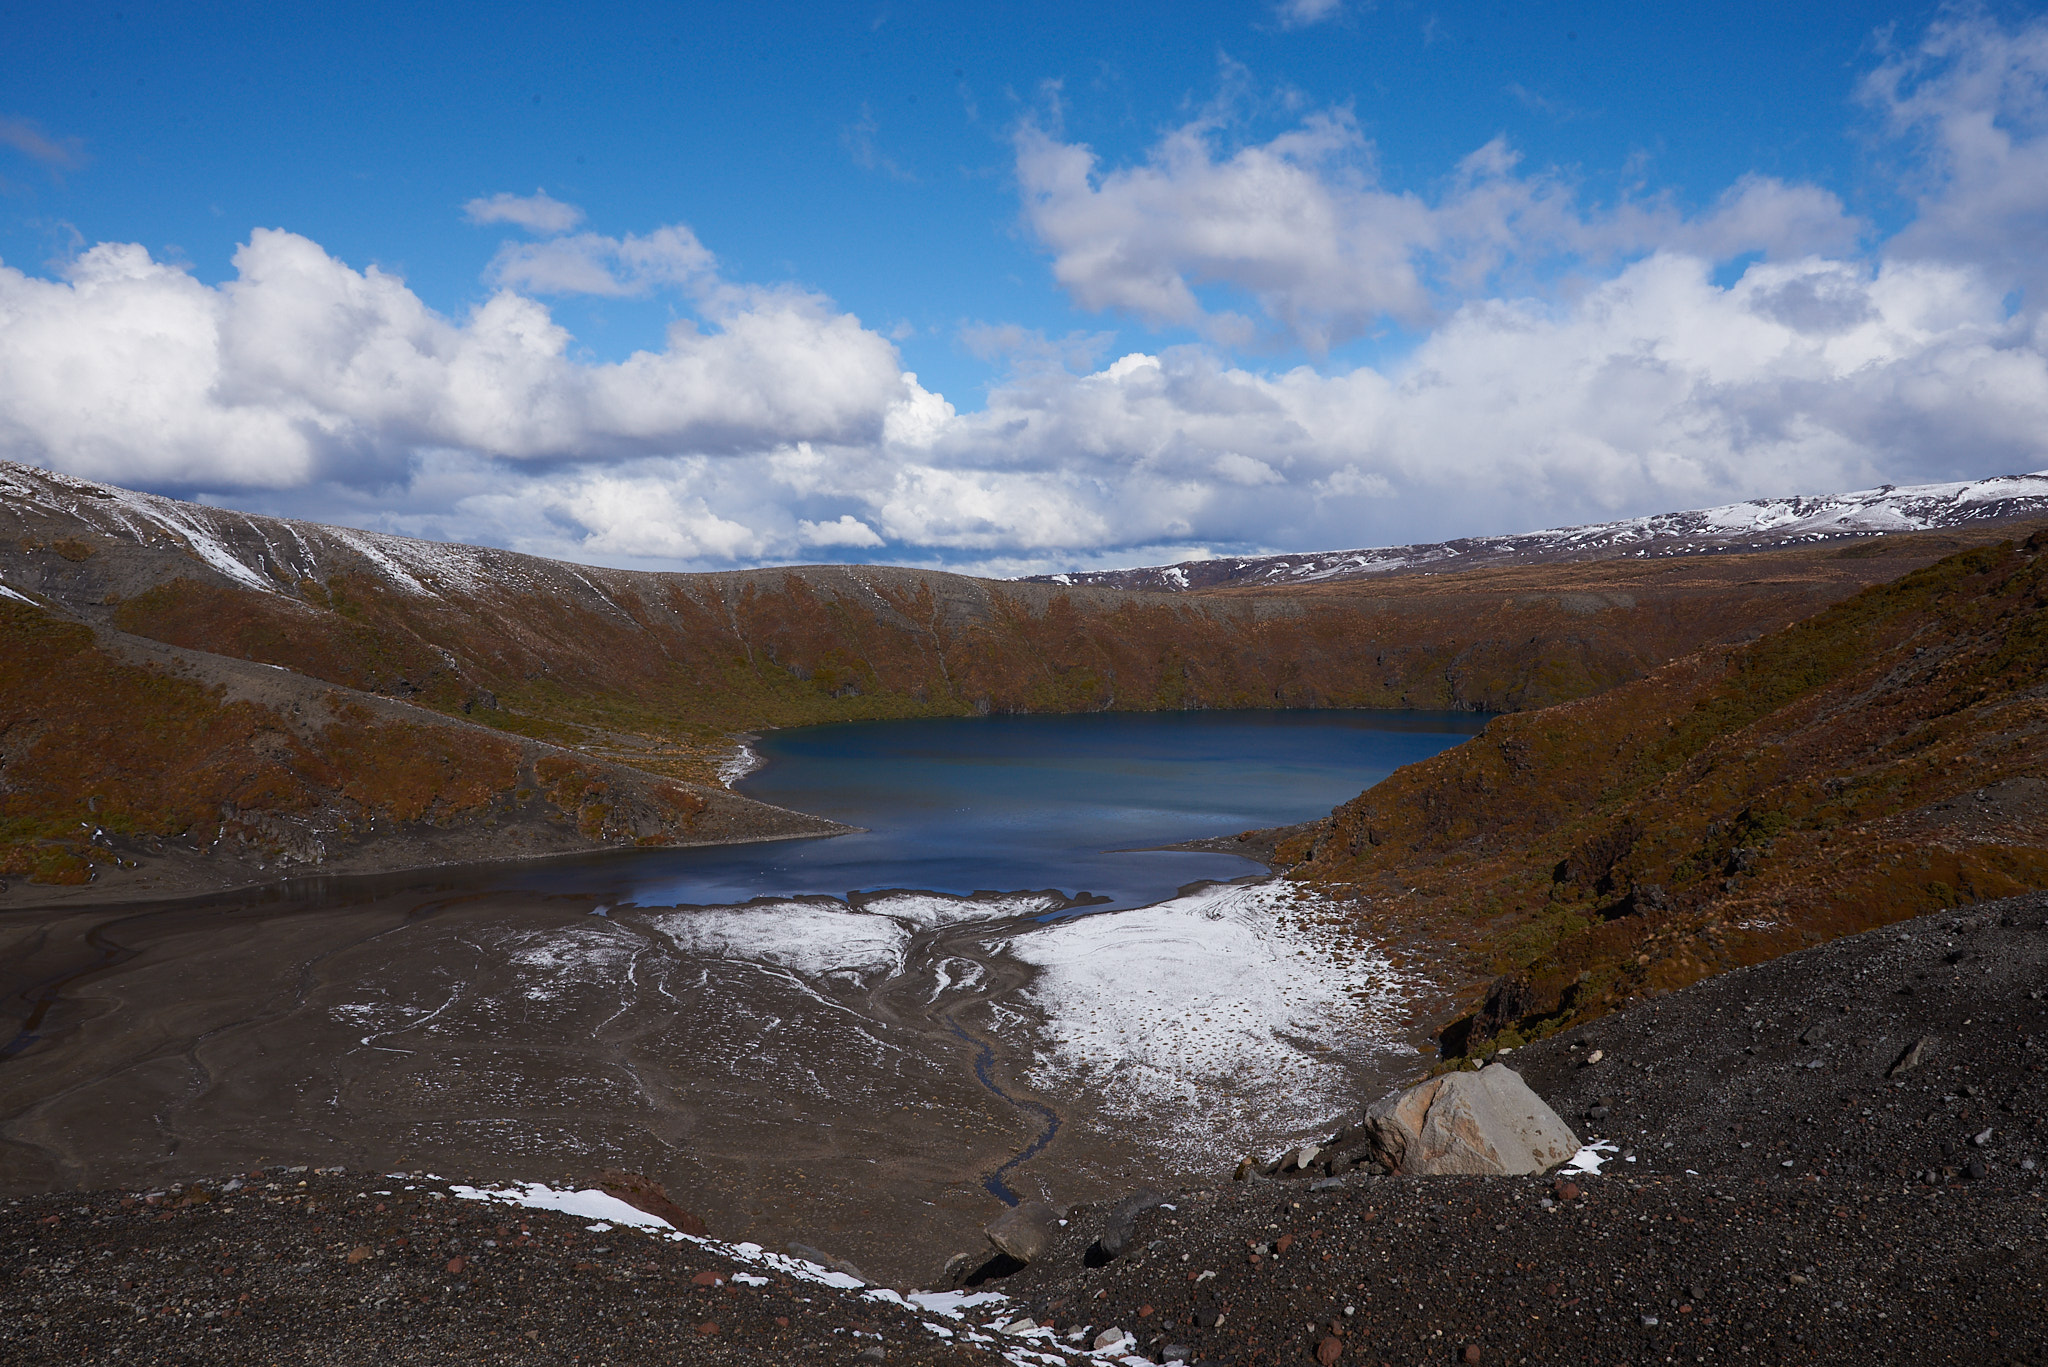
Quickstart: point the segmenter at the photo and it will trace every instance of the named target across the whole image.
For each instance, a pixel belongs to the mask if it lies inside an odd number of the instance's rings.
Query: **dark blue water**
[[[768,764],[737,786],[750,797],[865,828],[864,833],[828,839],[652,853],[607,865],[603,895],[650,905],[734,903],[765,895],[828,894],[907,888],[959,894],[1045,889],[1107,897],[1111,907],[1145,905],[1197,880],[1237,878],[1259,867],[1237,856],[1133,849],[1318,818],[1400,767],[1476,735],[1488,718],[1468,712],[1251,711],[972,718],[848,724],[773,732],[758,746]],[[594,867],[583,864],[572,875],[578,887],[592,887]]]

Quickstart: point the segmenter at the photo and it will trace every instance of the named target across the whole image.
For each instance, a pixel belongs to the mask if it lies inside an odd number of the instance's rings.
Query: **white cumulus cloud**
[[[1191,327],[1222,343],[1241,346],[1272,328],[1313,352],[1361,335],[1385,317],[1420,326],[1442,313],[1446,300],[1486,289],[1510,268],[1679,248],[1718,259],[1755,251],[1784,256],[1851,246],[1859,230],[1832,192],[1758,176],[1745,177],[1705,213],[1687,217],[1662,200],[1628,201],[1596,211],[1579,205],[1570,186],[1553,174],[1525,174],[1507,141],[1496,138],[1465,157],[1435,201],[1379,184],[1373,148],[1347,110],[1324,111],[1266,142],[1225,150],[1218,121],[1204,118],[1169,132],[1139,165],[1104,169],[1093,151],[1026,123],[1016,135],[1016,165],[1028,228],[1051,254],[1054,278],[1086,309],[1120,311],[1153,325]],[[1203,290],[1219,290],[1252,306],[1265,322],[1203,300]]]
[[[465,216],[470,223],[477,225],[509,223],[538,234],[553,235],[570,231],[583,221],[584,213],[579,207],[553,199],[538,188],[532,196],[519,196],[506,192],[470,200],[464,205]]]
[[[697,321],[673,324],[665,347],[602,365],[571,360],[567,335],[533,299],[502,289],[459,322],[434,313],[397,277],[372,267],[357,271],[297,234],[259,229],[235,255],[236,278],[213,287],[129,244],[103,244],[84,253],[55,281],[0,266],[0,452],[98,477],[173,486],[289,487],[315,480],[388,481],[420,448],[451,447],[512,459],[577,459],[756,448],[793,439],[874,440],[903,386],[894,346],[812,294],[718,286],[705,291]]]
[[[1564,177],[1524,167],[1505,139],[1474,149],[1425,196],[1381,183],[1371,146],[1344,111],[1325,111],[1266,141],[1236,146],[1214,119],[1173,129],[1137,164],[1120,166],[1033,124],[1014,143],[1024,222],[1076,305],[1186,332],[1133,349],[1102,330],[1048,334],[998,322],[964,329],[965,345],[1001,368],[974,409],[923,386],[888,339],[815,292],[734,281],[686,224],[614,236],[586,230],[574,208],[538,194],[473,201],[471,220],[525,228],[485,268],[488,298],[459,317],[434,311],[397,275],[340,261],[304,235],[259,229],[234,257],[234,276],[212,284],[131,244],[100,243],[48,278],[0,264],[0,454],[96,477],[276,511],[609,563],[704,568],[832,555],[1016,573],[1274,549],[1337,548],[1516,530],[1744,499],[2048,467],[2048,106],[2048,20],[2009,27],[1965,13],[1881,54],[1862,90],[1917,213],[1885,242],[1824,189],[1751,174],[1691,211],[1654,192],[1589,207]],[[584,359],[541,296],[666,297],[677,309],[662,345],[607,362]],[[1421,335],[1403,354],[1374,364],[1260,365],[1250,345],[1292,340],[1313,356],[1392,317]]]

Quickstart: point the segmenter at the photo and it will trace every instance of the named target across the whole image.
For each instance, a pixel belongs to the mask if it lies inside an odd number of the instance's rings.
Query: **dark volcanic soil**
[[[0,1205],[0,1359],[10,1362],[763,1361],[967,1361],[1026,1344],[986,1326],[1026,1313],[1058,1332],[1029,1346],[1064,1350],[1071,1331],[1131,1330],[1146,1356],[1226,1363],[1673,1362],[2039,1362],[2048,1357],[2042,1050],[2048,1021],[2048,898],[2033,897],[1905,923],[1711,981],[1518,1052],[1510,1060],[1582,1133],[1624,1147],[1599,1177],[1514,1179],[1345,1177],[1340,1185],[1227,1178],[1141,1216],[1131,1253],[1090,1268],[1101,1211],[1076,1208],[1051,1255],[992,1286],[1011,1298],[963,1323],[788,1279],[701,1287],[693,1278],[732,1268],[706,1249],[533,1213],[521,1218],[357,1175],[275,1177],[190,1205],[58,1192]],[[1903,1051],[1925,1039],[1917,1066],[1888,1078]]]

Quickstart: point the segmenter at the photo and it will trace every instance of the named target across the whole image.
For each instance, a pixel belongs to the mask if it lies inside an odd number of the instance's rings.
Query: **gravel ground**
[[[447,1184],[289,1171],[165,1195],[56,1193],[0,1206],[0,1361],[201,1363],[818,1361],[989,1362],[1048,1367],[1115,1327],[1134,1336],[1120,1354],[1220,1363],[2048,1363],[2048,1137],[2042,1051],[2048,1047],[2048,899],[2030,898],[1926,918],[1724,976],[1516,1052],[1509,1060],[1582,1134],[1616,1146],[1599,1176],[1499,1178],[1224,1179],[1140,1215],[1131,1251],[1112,1261],[1089,1255],[1106,1212],[1075,1208],[1045,1258],[988,1286],[1009,1299],[960,1321],[770,1271],[764,1275],[738,1255],[564,1216],[437,1197]],[[1023,1316],[1050,1327],[1021,1336],[987,1328]],[[1924,1039],[1917,1065],[1890,1077],[1901,1056]]]

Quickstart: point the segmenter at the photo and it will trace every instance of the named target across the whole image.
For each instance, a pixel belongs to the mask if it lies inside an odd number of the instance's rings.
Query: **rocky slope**
[[[35,879],[115,876],[123,865],[94,853],[95,829],[148,844],[232,825],[297,833],[260,840],[246,875],[265,874],[307,841],[373,858],[361,834],[407,825],[446,857],[465,857],[448,833],[509,819],[514,798],[561,786],[530,768],[543,758],[604,773],[607,794],[546,811],[594,829],[552,846],[694,836],[653,811],[666,780],[738,823],[711,838],[763,836],[797,828],[720,800],[715,780],[739,730],[814,722],[987,712],[1300,706],[1524,709],[1594,694],[1709,644],[1742,641],[1994,532],[1979,528],[1830,547],[1682,561],[1622,560],[1172,597],[871,567],[815,567],[705,575],[631,573],[236,513],[0,464],[0,616],[14,656],[0,683],[0,866]],[[231,700],[273,673],[309,685],[291,699],[312,721],[261,718]],[[321,707],[331,691],[387,728],[356,738]],[[200,693],[149,685],[143,659],[173,659]],[[415,746],[399,725],[423,726],[449,754],[432,783],[418,766],[434,745]],[[319,750],[320,763],[264,759],[278,745]],[[149,725],[105,726],[148,695]],[[415,795],[400,801],[377,785],[401,768]],[[620,808],[618,784],[634,791],[632,820],[593,817]],[[142,786],[102,792],[107,774]],[[123,862],[157,851],[124,846]]]
[[[1402,771],[1279,847],[1297,874],[1354,897],[1351,929],[1398,942],[1439,947],[1441,976],[1491,984],[1482,1002],[1443,1036],[1448,1053],[1550,1030],[1745,964],[1928,911],[2048,886],[2048,532],[1961,553],[1737,648],[1701,651],[1597,697],[1499,719],[1474,741]]]
[[[1418,573],[1443,573],[1484,566],[1522,565],[1617,557],[1662,558],[1751,551],[1915,531],[1952,529],[2048,515],[2048,471],[1965,482],[1874,489],[1829,496],[1762,499],[1711,508],[1495,537],[1468,537],[1445,542],[1354,550],[1203,560],[1165,566],[1035,576],[1036,581],[1173,592],[1228,586],[1301,584]]]
[[[155,1192],[55,1193],[0,1205],[0,1352],[9,1362],[668,1362],[1143,1363],[1275,1364],[1741,1361],[1767,1364],[1896,1361],[2030,1363],[2048,1351],[2048,1235],[2043,1232],[2048,1113],[2048,900],[2038,896],[1920,919],[1734,972],[1515,1052],[1512,1063],[1605,1154],[1604,1172],[1530,1177],[1219,1179],[1147,1206],[1104,1257],[1111,1210],[1073,1207],[1050,1249],[1021,1271],[980,1283],[978,1297],[902,1297],[750,1248],[640,1233],[621,1222],[478,1201],[426,1174],[269,1171]]]

